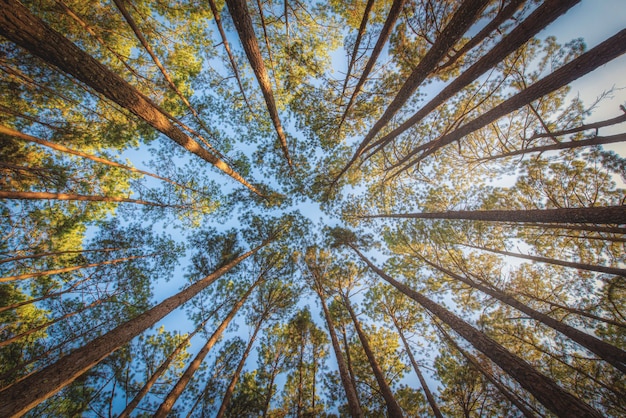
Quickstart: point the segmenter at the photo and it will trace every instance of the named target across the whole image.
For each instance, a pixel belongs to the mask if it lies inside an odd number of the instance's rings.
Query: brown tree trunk
[[[372,156],[395,138],[419,122],[431,112],[478,78],[490,69],[494,67],[510,54],[516,50],[544,28],[580,1],[581,0],[548,0],[538,7],[532,14],[517,26],[486,54],[462,73],[448,85],[435,97],[399,126],[363,150],[364,153],[377,147],[374,151],[370,152],[367,158]]]
[[[386,404],[388,416],[394,418],[403,417],[403,413],[386,381],[383,373],[378,363],[372,350],[367,337],[363,330],[357,317],[350,303],[349,299],[345,294],[341,294],[345,306],[351,318],[357,332],[360,341],[371,367],[373,373]]]
[[[383,114],[366,135],[351,159],[338,175],[337,179],[343,175],[362,153],[364,149],[409,99],[415,91],[435,68],[445,55],[458,41],[461,37],[479,16],[489,2],[485,0],[467,0],[462,2],[445,28],[432,46],[409,76]]]
[[[602,224],[626,224],[626,206],[606,206],[602,207],[565,208],[547,209],[509,210],[490,210],[456,211],[421,213],[394,214],[361,215],[355,217],[364,219],[375,218],[431,219],[448,219],[501,222],[559,223],[563,222],[575,224],[579,223]]]
[[[396,163],[393,168],[405,164],[400,171],[405,170],[422,160],[444,146],[460,140],[464,137],[508,114],[568,84],[616,58],[626,52],[626,28],[605,41],[556,70],[549,75],[540,80],[488,111],[473,120],[436,140],[431,141],[414,149]],[[420,155],[411,161],[409,160],[422,150]]]
[[[357,382],[351,358],[350,347],[346,330],[345,324],[341,323],[340,326],[341,334],[345,356],[345,361],[349,376],[352,386],[357,392]],[[359,401],[359,408],[360,406],[360,402],[357,397],[357,401]]]
[[[147,255],[126,257],[122,258],[84,265],[78,266],[74,266],[57,269],[24,274],[11,276],[0,277],[0,283],[26,279],[57,274],[69,272],[81,269],[84,269],[94,267],[98,267],[106,265],[116,264],[133,260],[150,257],[157,255],[159,254],[157,253]]]
[[[0,391],[0,416],[12,416],[26,413],[35,406],[53,395],[82,375],[128,342],[200,292],[224,274],[236,266],[242,261],[269,243],[265,242],[233,260],[209,275],[191,285],[177,294],[166,299],[151,309],[119,326],[63,357],[56,362]]]
[[[227,388],[218,411],[216,418],[223,418],[229,405],[237,383],[246,361],[256,339],[256,337],[260,329],[264,319],[260,319],[256,324],[252,335],[249,340],[245,350],[235,372],[232,377],[229,385]]]
[[[579,330],[538,311],[531,308],[509,295],[492,286],[488,287],[453,272],[422,257],[418,256],[425,263],[448,276],[468,285],[526,314],[533,319],[559,332],[578,344],[584,347],[615,367],[623,373],[626,373],[626,352],[591,335],[585,333]]]
[[[558,416],[568,417],[572,416],[601,418],[598,412],[582,401],[560,387],[551,379],[540,373],[524,360],[511,353],[499,344],[442,306],[416,291],[390,277],[374,265],[352,244],[348,244],[365,263],[384,280],[425,308],[449,326],[516,380],[540,402]]]
[[[321,289],[316,288],[315,291],[321,303],[325,319],[329,332],[334,353],[336,358],[340,376],[346,395],[350,415],[354,418],[362,418],[364,415],[360,407],[358,397],[356,391],[356,387],[352,384],[345,361],[343,357],[333,322]]]
[[[69,254],[79,254],[95,252],[107,252],[125,250],[130,248],[101,248],[103,249],[81,250],[73,250],[50,252],[40,253],[36,254],[19,256],[12,257],[0,260],[0,264],[11,262],[24,260],[29,259],[34,259],[46,257],[51,257],[64,255]]]
[[[250,15],[245,0],[226,0],[227,5],[245,52],[259,84],[271,118],[278,136],[279,142],[289,166],[293,165],[290,157],[285,134],[282,127],[278,114],[272,89],[270,80],[265,67],[255,34]]]
[[[116,74],[82,50],[62,35],[49,27],[45,22],[34,16],[18,0],[2,0],[0,10],[0,35],[17,44],[47,62],[70,74],[124,108],[130,111],[181,146],[206,161],[210,163],[260,196],[263,195],[231,168],[228,164],[200,146],[196,141],[177,128],[161,109],[149,99]]]
[[[397,331],[403,343],[406,352],[409,357],[412,366],[416,374],[425,393],[428,402],[436,418],[444,418],[429,387],[421,371],[419,366],[416,361],[409,344],[406,338],[402,329],[399,325],[395,317],[391,315],[392,320]]]
[[[161,404],[154,416],[156,418],[163,418],[167,417],[177,400],[193,377],[196,372],[202,364],[205,358],[219,339],[239,310],[243,305],[252,292],[263,280],[259,277],[233,307],[229,313],[210,337],[183,374]]]

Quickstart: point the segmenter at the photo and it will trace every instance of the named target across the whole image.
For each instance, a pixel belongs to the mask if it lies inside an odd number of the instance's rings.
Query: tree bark
[[[548,0],[541,5],[527,18],[517,26],[486,54],[464,71],[438,94],[402,124],[363,150],[365,152],[377,148],[368,154],[368,158],[380,150],[398,136],[419,122],[427,115],[446,101],[499,63],[506,57],[520,47],[535,35],[580,1],[581,0]]]
[[[61,251],[49,252],[27,255],[20,256],[16,256],[4,259],[0,259],[0,264],[1,264],[29,259],[34,259],[46,257],[52,257],[64,255],[69,254],[79,254],[95,252],[106,252],[126,250],[130,248],[100,248],[102,249],[80,250],[73,250]]]
[[[180,378],[159,407],[154,416],[156,418],[166,418],[171,411],[175,403],[191,380],[198,369],[215,344],[219,339],[239,310],[243,305],[252,292],[263,280],[260,276],[233,307],[229,313],[210,337]]]
[[[260,87],[277,134],[284,156],[291,168],[292,165],[285,134],[279,118],[271,85],[270,79],[266,70],[254,31],[251,18],[245,0],[225,0],[247,57],[254,72]]]
[[[439,138],[417,147],[396,163],[390,169],[404,165],[399,171],[403,171],[419,162],[439,149],[447,145],[460,140],[464,137],[508,114],[568,84],[616,58],[626,52],[626,28],[592,49],[576,58],[545,77],[466,124]],[[419,156],[409,162],[419,151],[423,151]]]
[[[540,402],[558,416],[567,417],[571,416],[600,418],[601,416],[598,412],[582,401],[560,387],[551,379],[540,373],[524,360],[511,353],[499,344],[442,306],[416,291],[390,277],[374,265],[352,244],[348,244],[363,261],[376,273],[383,279],[407,296],[414,300],[449,326],[516,380]]]
[[[200,292],[224,274],[269,243],[265,242],[233,260],[197,282],[191,285],[177,294],[166,299],[154,307],[63,357],[56,362],[0,391],[0,416],[11,416],[23,414],[59,391],[128,342]]]
[[[343,294],[341,294],[345,306],[351,318],[357,332],[359,339],[370,364],[373,373],[386,404],[388,416],[394,418],[399,417],[403,417],[403,413],[386,381],[381,368],[377,361],[369,343],[367,336],[364,332],[347,296]]]
[[[106,97],[134,114],[187,150],[213,165],[260,196],[264,196],[244,179],[225,162],[200,146],[197,142],[175,126],[162,109],[120,77],[74,44],[62,35],[49,27],[46,23],[31,14],[28,9],[16,0],[2,0],[0,10],[0,34],[33,54],[73,76]]]
[[[626,206],[607,206],[603,207],[592,207],[570,208],[514,210],[491,210],[457,211],[397,214],[360,215],[355,217],[364,219],[377,218],[427,219],[448,219],[481,221],[531,223],[559,223],[563,222],[575,224],[583,223],[598,224],[626,224]]]

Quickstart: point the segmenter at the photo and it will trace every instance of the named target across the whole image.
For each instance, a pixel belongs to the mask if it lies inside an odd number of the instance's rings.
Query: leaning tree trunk
[[[386,403],[387,411],[389,417],[403,417],[403,413],[386,381],[381,368],[377,361],[369,343],[367,336],[364,332],[347,296],[342,294],[342,298],[345,306],[351,318],[357,332],[358,336],[378,385],[380,391]]]
[[[549,316],[533,309],[511,296],[492,286],[485,286],[475,282],[461,275],[455,273],[418,255],[418,257],[430,266],[450,277],[468,285],[526,314],[533,319],[545,325],[566,336],[578,344],[597,355],[602,359],[615,367],[623,373],[626,373],[626,352],[608,343],[568,325]]]
[[[352,383],[345,361],[342,354],[340,346],[329,310],[322,294],[321,289],[315,289],[323,309],[324,316],[329,332],[334,353],[336,358],[340,376],[346,395],[350,415],[354,418],[362,418],[364,415],[360,407],[358,397],[356,392],[356,388]]]
[[[239,310],[243,305],[252,292],[263,280],[260,276],[233,307],[229,313],[207,341],[175,385],[161,404],[154,416],[156,418],[164,418],[168,416],[177,400],[193,377],[196,372],[202,364],[205,358],[219,339]]]
[[[511,353],[499,344],[442,306],[416,291],[390,277],[374,265],[352,244],[348,244],[363,261],[376,273],[383,279],[407,296],[414,300],[453,329],[517,381],[540,402],[558,416],[568,417],[572,416],[601,418],[598,412],[582,401],[560,387],[551,379],[540,373],[524,360]]]
[[[265,242],[233,260],[175,295],[168,298],[142,314],[120,325],[60,359],[56,362],[0,391],[0,416],[6,417],[23,414],[61,390],[145,330],[152,326],[171,312],[192,298],[242,261],[269,243]]]
[[[175,126],[163,110],[118,75],[96,60],[58,32],[49,27],[46,23],[31,14],[29,10],[17,0],[2,0],[0,10],[0,34],[33,54],[73,76],[106,97],[134,114],[187,150],[213,165],[260,196],[263,196],[258,190],[244,179],[225,162],[200,146],[197,142]]]
[[[262,92],[264,98],[272,121],[278,136],[279,142],[289,166],[293,165],[290,157],[285,134],[279,118],[269,76],[265,67],[263,60],[254,31],[251,18],[245,0],[225,0],[247,57],[254,72]]]
[[[405,170],[447,145],[460,140],[464,137],[482,128],[504,116],[570,83],[618,57],[626,52],[626,28],[605,41],[556,70],[547,76],[464,125],[437,139],[421,145],[410,152],[396,163],[390,169],[404,165],[400,171]],[[408,161],[420,151],[423,152],[412,161]]]
[[[599,224],[626,224],[626,206],[606,206],[604,207],[591,207],[544,209],[500,210],[449,211],[443,212],[410,213],[404,214],[390,214],[358,215],[354,217],[363,219],[376,218],[428,219],[448,219],[501,222],[536,223],[569,223],[576,224],[580,223]]]
[[[438,94],[402,124],[363,150],[365,152],[376,147],[377,149],[369,153],[368,158],[412,126],[418,123],[431,112],[478,78],[490,69],[494,67],[510,54],[576,4],[581,0],[548,0],[541,5],[527,18],[517,26],[486,54],[464,71]]]
[[[398,323],[396,317],[391,314],[391,318],[398,333],[402,341],[405,348],[405,351],[409,357],[409,359],[416,374],[425,393],[428,402],[436,418],[444,418],[427,383],[417,363],[407,340],[402,329]]]

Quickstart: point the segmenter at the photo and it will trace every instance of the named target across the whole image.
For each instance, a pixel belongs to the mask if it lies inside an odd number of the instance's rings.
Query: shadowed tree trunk
[[[606,206],[604,207],[562,208],[550,209],[508,210],[490,210],[456,211],[421,213],[395,214],[357,215],[356,218],[392,218],[415,219],[449,219],[502,222],[559,223],[563,222],[576,224],[580,223],[601,224],[626,224],[626,206]]]
[[[194,283],[177,294],[168,298],[142,314],[119,326],[63,357],[56,362],[0,391],[0,416],[11,416],[23,414],[59,391],[141,333],[200,292],[224,274],[269,243],[265,242],[233,260],[213,273]]]
[[[98,252],[106,252],[127,250],[131,248],[124,248],[106,248],[86,250],[73,250],[61,251],[49,252],[27,255],[17,256],[4,259],[0,259],[0,264],[11,262],[19,261],[29,259],[34,259],[46,257],[52,257],[70,254],[80,254]],[[0,308],[0,310],[4,308]]]
[[[247,57],[254,72],[260,87],[277,134],[285,158],[290,166],[292,166],[292,162],[290,157],[285,134],[280,121],[269,77],[266,70],[254,31],[251,18],[245,0],[225,0]]]
[[[524,360],[511,353],[499,344],[442,306],[436,303],[422,294],[395,280],[374,265],[351,243],[346,244],[378,275],[401,292],[415,301],[449,326],[499,366],[547,408],[559,416],[571,416],[600,418],[601,416],[598,412],[582,401],[560,387],[551,379],[540,373]]]
[[[0,10],[0,34],[38,57],[75,77],[117,104],[130,111],[181,146],[206,161],[210,163],[260,196],[263,196],[258,190],[244,179],[225,162],[200,146],[200,144],[176,127],[162,109],[120,77],[74,44],[62,35],[49,27],[46,23],[31,14],[28,9],[16,0],[2,0]]]
[[[359,339],[370,364],[371,368],[387,407],[387,412],[389,417],[403,417],[403,413],[386,381],[381,368],[377,361],[369,343],[367,336],[364,332],[347,296],[343,294],[341,294],[345,306],[351,318],[357,332]]]
[[[422,120],[426,116],[453,96],[503,60],[507,56],[516,50],[544,28],[580,1],[581,0],[548,0],[541,5],[527,18],[517,26],[486,54],[464,71],[438,94],[412,116],[395,129],[364,149],[363,153],[376,148],[368,154],[367,159],[377,152],[399,135]]]
[[[225,318],[213,333],[199,352],[164,400],[154,415],[155,418],[163,418],[168,416],[177,400],[202,364],[205,358],[226,329],[239,310],[243,305],[252,292],[263,280],[260,276],[237,302]]]

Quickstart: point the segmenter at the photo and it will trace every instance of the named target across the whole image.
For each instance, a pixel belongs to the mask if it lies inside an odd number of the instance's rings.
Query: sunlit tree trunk
[[[207,287],[224,274],[269,243],[267,241],[242,255],[234,259],[211,274],[196,282],[177,294],[168,298],[142,314],[122,324],[58,360],[57,362],[0,391],[0,416],[11,416],[23,414],[56,393],[131,340]]]

